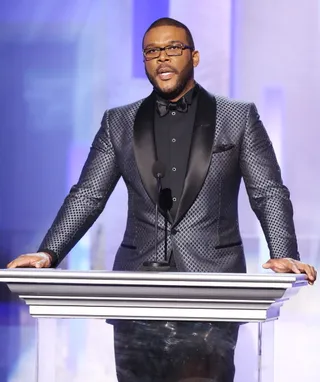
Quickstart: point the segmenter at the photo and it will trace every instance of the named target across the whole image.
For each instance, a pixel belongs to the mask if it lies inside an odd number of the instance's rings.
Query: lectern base
[[[274,382],[274,321],[247,324],[241,326],[236,348],[236,357],[233,361],[233,348],[237,335],[237,323],[220,322],[146,321],[125,320],[116,326],[106,324],[104,320],[90,319],[68,319],[38,318],[38,348],[37,377],[36,382],[67,382],[71,381],[86,382],[89,375],[91,380],[98,381],[119,382],[172,381],[168,376],[177,377],[174,381],[190,380],[248,382]],[[228,379],[217,379],[212,377],[226,372]]]

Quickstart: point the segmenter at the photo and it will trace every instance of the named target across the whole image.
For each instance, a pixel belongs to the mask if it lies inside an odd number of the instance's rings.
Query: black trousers
[[[118,321],[114,326],[114,340],[116,367],[118,382],[233,382],[235,373],[234,358],[234,352],[238,335],[239,324],[235,323],[187,322],[147,321]]]

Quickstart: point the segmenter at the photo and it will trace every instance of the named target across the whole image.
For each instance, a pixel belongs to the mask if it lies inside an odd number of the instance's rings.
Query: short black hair
[[[164,17],[158,19],[152,23],[146,31],[143,37],[142,44],[142,49],[144,46],[144,39],[147,32],[154,28],[161,26],[172,26],[186,30],[185,31],[188,45],[194,50],[195,46],[193,38],[191,33],[188,27],[182,23],[174,19],[168,17]]]

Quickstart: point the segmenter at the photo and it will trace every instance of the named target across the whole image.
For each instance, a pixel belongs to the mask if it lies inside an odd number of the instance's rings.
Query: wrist
[[[51,254],[50,254],[46,252],[38,252],[39,255],[46,258],[48,261],[49,262],[48,267],[50,267],[52,263],[52,259],[53,261]]]
[[[43,247],[38,249],[38,253],[43,253],[47,257],[50,262],[50,266],[53,267],[54,267],[58,264],[59,260],[59,259],[56,253],[50,249],[48,248]]]

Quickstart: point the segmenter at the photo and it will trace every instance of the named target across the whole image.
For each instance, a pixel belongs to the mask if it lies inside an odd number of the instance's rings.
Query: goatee
[[[145,70],[147,78],[148,78],[150,82],[153,86],[155,92],[162,98],[167,100],[171,100],[176,98],[183,92],[187,85],[190,80],[193,79],[194,75],[194,70],[193,63],[191,60],[181,72],[179,76],[180,77],[177,84],[175,88],[169,91],[163,91],[159,88],[155,79],[155,77],[150,74]]]

